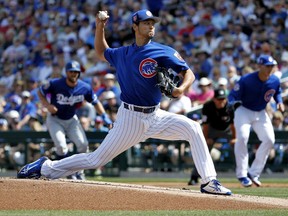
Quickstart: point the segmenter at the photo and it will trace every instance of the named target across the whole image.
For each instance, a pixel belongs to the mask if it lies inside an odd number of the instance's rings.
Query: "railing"
[[[108,172],[113,169],[116,170],[116,174],[122,170],[126,170],[131,167],[137,167],[150,170],[169,170],[173,169],[182,170],[185,168],[191,168],[193,162],[189,151],[190,147],[186,141],[170,141],[155,139],[149,139],[144,142],[142,142],[118,156],[106,165],[105,167]],[[43,143],[53,143],[48,132],[12,131],[5,132],[0,132],[0,143],[7,143],[16,145],[19,143],[23,143],[25,147],[25,163],[30,162],[28,161],[29,143],[34,143],[38,144]],[[233,149],[223,143],[223,148],[220,149],[222,156],[215,164],[217,170],[227,170],[235,168],[234,155]],[[86,132],[89,143],[92,147],[91,150],[94,150],[94,143],[101,143],[107,134],[106,132]],[[275,131],[276,140],[275,144],[284,146],[287,150],[288,144],[288,131]],[[286,149],[286,153],[282,154],[282,159],[280,164],[271,164],[267,163],[268,168],[276,170],[288,168],[288,152]],[[255,133],[251,132],[249,140],[249,152],[253,152],[253,148],[257,148],[260,143]],[[172,157],[174,157],[175,161],[171,161]],[[161,146],[162,152],[158,151]],[[111,175],[115,175],[115,173],[110,172]],[[172,151],[174,155],[170,155]],[[253,157],[252,153],[250,157]]]

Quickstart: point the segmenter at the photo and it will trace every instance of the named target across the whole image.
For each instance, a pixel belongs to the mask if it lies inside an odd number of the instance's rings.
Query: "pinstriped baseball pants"
[[[118,111],[116,120],[113,127],[109,132],[99,147],[94,152],[77,154],[67,158],[57,161],[46,160],[41,169],[41,174],[48,178],[55,179],[69,175],[83,169],[94,169],[104,165],[120,154],[136,144],[149,138],[153,138],[167,140],[187,140],[190,144],[193,159],[196,167],[202,179],[202,184],[216,178],[216,171],[207,146],[200,124],[190,119],[183,115],[174,114],[157,108],[153,113],[147,114],[130,110],[124,108],[122,103]]]

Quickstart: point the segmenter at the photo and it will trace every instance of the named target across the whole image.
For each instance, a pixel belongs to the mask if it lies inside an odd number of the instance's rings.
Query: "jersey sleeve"
[[[278,88],[276,88],[276,91],[274,96],[273,97],[276,103],[278,104],[279,103],[283,103],[283,100],[281,95],[282,91],[280,84],[280,80],[279,83]]]
[[[241,78],[234,86],[234,87],[230,92],[228,96],[228,101],[230,102],[241,101],[242,94],[243,90],[243,79]]]
[[[88,88],[88,92],[85,96],[85,100],[92,104],[93,105],[97,104],[99,101],[98,97],[97,96],[93,91],[91,87],[89,90]]]
[[[185,61],[177,51],[169,47],[166,52],[170,53],[168,54],[170,55],[162,55],[167,57],[163,59],[163,66],[164,64],[166,68],[167,67],[172,68],[177,74],[181,72],[181,71],[185,71],[189,69],[189,67]]]
[[[39,89],[42,95],[46,96],[48,93],[51,93],[51,91],[53,88],[53,83],[51,79],[48,83],[44,84],[43,85],[39,87]]]
[[[107,61],[114,67],[116,67],[117,63],[117,58],[121,57],[122,55],[119,54],[124,47],[120,47],[122,48],[107,48],[104,53],[104,56]]]

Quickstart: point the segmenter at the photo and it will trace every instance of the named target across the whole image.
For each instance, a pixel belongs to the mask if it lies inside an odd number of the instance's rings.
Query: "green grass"
[[[267,197],[282,198],[288,199],[288,187],[257,187],[243,188],[239,183],[239,188],[233,188],[233,193],[238,194],[246,195],[259,196]],[[278,178],[280,179],[272,178],[266,179],[261,179],[261,182],[264,184],[273,184],[277,183],[280,184],[284,184],[288,185],[288,179],[286,178]],[[232,183],[239,182],[235,179],[224,179],[220,181],[224,184],[227,183]]]
[[[281,198],[288,199],[288,188],[280,187],[278,188],[233,188],[232,190],[234,194],[238,194],[255,196],[272,197],[277,198]],[[288,203],[288,200],[287,201]]]

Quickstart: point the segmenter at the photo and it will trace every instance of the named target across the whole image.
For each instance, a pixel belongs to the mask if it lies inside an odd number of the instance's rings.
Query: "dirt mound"
[[[114,183],[89,181],[53,180],[31,180],[7,178],[0,178],[0,210],[21,209],[31,210],[34,209],[59,210],[119,210],[230,210],[255,209],[288,208],[287,200],[283,199],[256,197],[239,195],[225,196],[218,196],[202,194],[198,191],[177,188]],[[276,204],[278,205],[270,205],[272,203]]]

